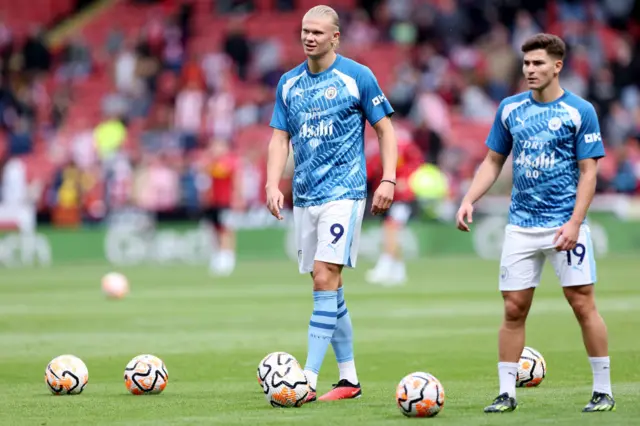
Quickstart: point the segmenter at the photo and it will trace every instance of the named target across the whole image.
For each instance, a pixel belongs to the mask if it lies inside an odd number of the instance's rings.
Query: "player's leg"
[[[228,226],[224,219],[225,215],[230,210],[221,210],[219,216],[219,222],[217,227],[218,231],[218,246],[217,273],[220,275],[227,276],[234,272],[236,261],[236,239],[234,230]]]
[[[358,384],[359,382],[355,365],[353,345],[353,329],[351,319],[347,307],[344,295],[344,289],[342,285],[342,277],[341,275],[338,289],[337,298],[337,319],[336,328],[331,341],[338,365],[340,381],[345,381],[352,384]]]
[[[488,406],[483,410],[488,413],[508,412],[517,409],[516,394],[516,382],[519,360],[525,345],[525,324],[531,305],[536,287],[539,283],[545,256],[536,247],[535,238],[525,232],[520,232],[512,227],[507,227],[503,249],[500,272],[500,289],[502,293],[504,304],[504,317],[499,332],[499,355],[498,372],[500,389],[498,397]]]
[[[367,282],[388,285],[397,285],[406,282],[406,269],[402,255],[400,241],[400,236],[408,220],[411,213],[411,208],[409,204],[403,203],[394,203],[384,218],[383,227],[383,243],[382,252],[375,267],[367,273]]]
[[[206,210],[205,215],[206,221],[208,222],[213,238],[216,242],[216,248],[211,255],[209,263],[209,269],[210,273],[214,275],[218,275],[220,252],[220,210],[216,207],[211,207]]]
[[[394,249],[392,240],[394,237],[393,233],[389,226],[390,225],[388,216],[384,216],[382,223],[382,238],[381,251],[377,261],[373,268],[367,271],[366,276],[365,274],[366,281],[372,284],[383,284],[387,282],[394,264]]]
[[[316,400],[316,388],[319,369],[317,358],[323,346],[327,347],[332,335],[326,336],[328,332],[335,328],[335,324],[332,320],[333,315],[332,311],[336,311],[335,317],[337,317],[337,301],[334,306],[329,299],[328,307],[322,306],[326,301],[321,294],[317,295],[314,288],[314,304],[308,330],[308,357],[305,366],[305,374],[311,387],[306,402],[312,402]],[[315,265],[314,258],[317,245],[317,231],[318,207],[294,207],[294,219],[295,237],[298,257],[299,273],[309,273],[313,280]],[[328,316],[323,316],[322,312],[326,312]],[[315,317],[321,317],[320,321]],[[325,347],[323,353],[327,351]]]
[[[313,310],[309,324],[308,335],[308,352],[304,370],[313,392],[317,389],[317,379],[328,348],[331,343],[337,324],[337,297],[342,265],[316,261],[313,268]]]
[[[547,252],[562,285],[565,296],[571,306],[581,328],[584,343],[592,369],[593,381],[592,398],[584,408],[584,412],[607,411],[615,410],[615,403],[612,392],[610,376],[610,361],[608,351],[608,334],[605,322],[597,310],[594,293],[596,278],[596,268],[590,232],[588,226],[582,226],[576,246],[572,251],[558,252],[552,249]]]
[[[356,371],[353,350],[353,332],[351,320],[344,299],[344,293],[341,274],[343,266],[355,267],[357,259],[358,244],[360,236],[362,219],[365,205],[364,200],[341,200],[325,205],[318,222],[318,249],[315,256],[314,281],[314,289],[324,288],[336,290],[336,328],[330,339],[339,365],[340,379],[331,391],[319,398],[321,400],[331,400],[357,398],[362,394]],[[321,279],[316,273],[317,269],[328,274],[326,279]]]
[[[592,398],[584,408],[584,412],[611,411],[615,410],[615,402],[612,391],[610,375],[610,359],[608,353],[608,335],[605,323],[598,311],[595,302],[593,285],[578,285],[578,286],[563,287],[564,293],[572,308],[582,330],[583,339],[591,365],[593,378]]]

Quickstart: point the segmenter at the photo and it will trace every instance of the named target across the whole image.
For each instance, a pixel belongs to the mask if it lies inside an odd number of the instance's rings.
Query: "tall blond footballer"
[[[318,375],[329,344],[334,348],[341,377],[333,389],[317,399],[330,400],[357,398],[362,394],[354,360],[352,323],[344,295],[342,273],[344,267],[355,268],[357,259],[359,240],[367,193],[367,182],[364,149],[364,131],[367,120],[376,131],[382,155],[383,177],[373,196],[371,211],[374,215],[386,212],[392,204],[396,177],[397,143],[390,118],[394,111],[370,69],[335,52],[340,42],[340,26],[338,14],[330,7],[321,5],[310,9],[302,18],[301,41],[307,60],[283,75],[278,84],[271,126],[274,130],[269,144],[266,189],[267,207],[278,220],[282,220],[283,195],[278,187],[292,145],[294,164],[293,183],[294,223],[300,273],[310,273],[313,281],[313,309],[308,330],[308,350],[305,372],[312,389],[306,402],[315,401]]]

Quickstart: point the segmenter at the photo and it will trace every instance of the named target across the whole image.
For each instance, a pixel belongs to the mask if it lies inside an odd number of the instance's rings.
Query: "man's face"
[[[332,49],[332,43],[337,43],[340,34],[328,17],[308,17],[304,16],[302,23],[301,39],[305,53],[308,57],[313,59],[322,57]]]
[[[557,76],[562,68],[563,64],[562,60],[551,56],[543,49],[538,49],[525,53],[523,60],[523,74],[526,79],[528,88],[532,90],[541,90],[548,86],[553,79]]]

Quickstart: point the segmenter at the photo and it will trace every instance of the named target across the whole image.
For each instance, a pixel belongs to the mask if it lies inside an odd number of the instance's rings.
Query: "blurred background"
[[[588,214],[598,265],[597,303],[610,331],[614,393],[621,408],[608,424],[638,424],[640,297],[637,281],[640,252],[640,0],[0,0],[0,332],[2,372],[0,376],[0,424],[95,425],[122,423],[280,425],[303,419],[306,424],[391,424],[399,413],[393,403],[397,382],[411,371],[427,371],[440,379],[448,392],[444,422],[467,425],[488,423],[480,408],[495,396],[496,331],[502,318],[502,300],[497,291],[500,255],[511,187],[510,161],[492,191],[477,205],[471,234],[456,230],[453,214],[486,150],[484,143],[500,99],[523,89],[520,46],[526,38],[542,30],[562,36],[569,48],[562,77],[563,86],[593,103],[598,113],[607,155],[599,164],[598,193]],[[312,302],[309,276],[298,274],[291,211],[291,162],[280,185],[288,200],[283,222],[273,219],[264,205],[265,167],[275,89],[281,74],[305,60],[299,41],[302,15],[310,8],[325,1],[339,12],[342,25],[341,53],[370,67],[397,112],[393,119],[400,145],[396,199],[411,205],[408,225],[400,230],[399,246],[406,263],[407,285],[390,287],[390,278],[370,286],[367,269],[382,258],[389,223],[367,214],[362,230],[357,269],[345,271],[345,297],[354,323],[358,372],[368,394],[362,405],[305,406],[302,413],[270,409],[255,382],[256,364],[271,351],[287,351],[303,362],[307,349],[308,320]],[[591,374],[571,309],[563,299],[552,267],[546,266],[527,327],[527,345],[541,352],[549,364],[549,382],[524,398],[536,412],[524,422],[573,424],[591,389]],[[88,365],[91,379],[85,394],[69,403],[45,397],[42,369],[59,354],[75,354]],[[161,357],[172,375],[164,398],[124,398],[123,371],[127,362],[138,353]],[[379,179],[380,169],[376,137],[367,125],[366,154],[372,189]],[[333,356],[327,351],[317,392],[324,393],[339,375]],[[221,220],[236,234],[221,233],[204,220],[212,207],[231,207]],[[212,259],[238,260],[231,277],[211,276],[207,267]],[[235,255],[224,257],[221,240],[232,246],[236,241]],[[107,273],[121,271],[125,280]]]
[[[212,247],[209,235],[200,225],[204,210],[220,202],[234,207],[228,222],[238,231],[238,259],[295,256],[287,230],[292,220],[276,224],[264,207],[265,164],[275,89],[281,74],[305,60],[299,41],[301,17],[317,0],[0,0],[0,227],[0,265],[107,259],[114,263],[127,263],[205,260]],[[624,224],[640,217],[640,3],[632,0],[326,0],[341,15],[341,53],[370,67],[397,112],[393,120],[402,144],[417,148],[405,162],[428,167],[419,185],[410,186],[406,200],[413,202],[413,214],[402,245],[407,257],[418,257],[429,254],[474,252],[494,258],[499,248],[511,186],[510,164],[478,211],[486,216],[471,240],[452,231],[454,211],[486,151],[484,143],[500,99],[524,89],[520,66],[522,41],[541,30],[562,36],[569,48],[562,77],[563,86],[593,103],[599,115],[607,157],[600,161],[598,192],[593,209],[598,251],[640,252],[640,234]],[[378,181],[377,142],[368,125],[366,144],[371,182]],[[379,219],[367,218],[364,241],[379,241]],[[231,172],[240,177],[232,190],[220,189],[219,182],[227,182]],[[281,185],[290,206],[290,166]],[[376,243],[361,248],[374,259],[378,251]],[[113,239],[110,229],[129,229]],[[274,237],[284,241],[273,250]]]

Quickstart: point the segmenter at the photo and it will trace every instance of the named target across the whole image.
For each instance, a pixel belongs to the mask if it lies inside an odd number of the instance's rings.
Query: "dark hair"
[[[541,49],[546,51],[548,55],[556,57],[563,60],[566,53],[566,46],[563,40],[556,35],[544,33],[540,33],[531,37],[524,42],[521,48],[522,53],[526,53],[535,50]]]

